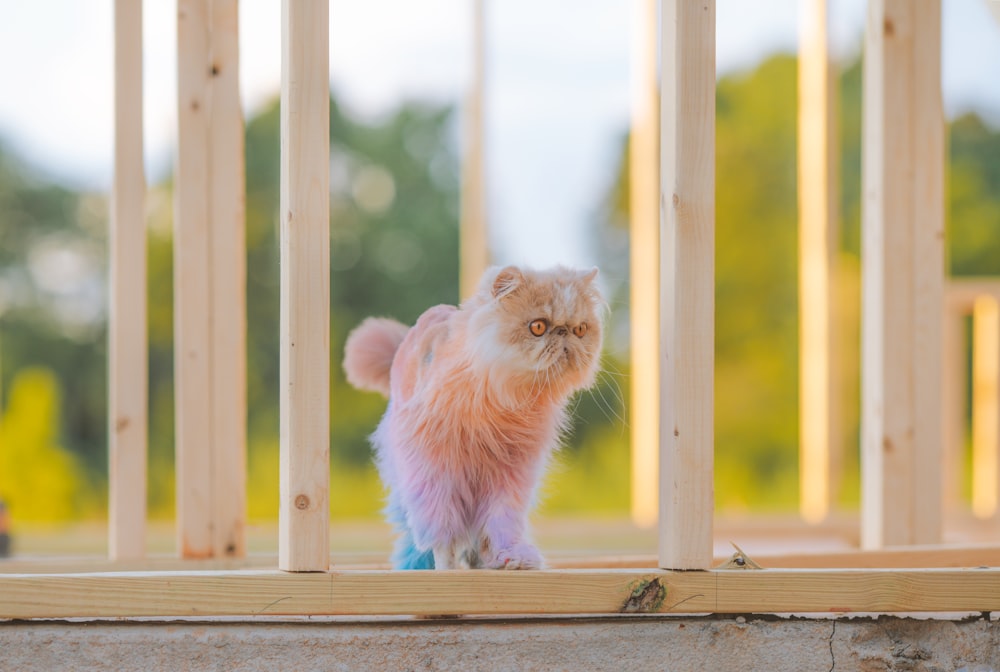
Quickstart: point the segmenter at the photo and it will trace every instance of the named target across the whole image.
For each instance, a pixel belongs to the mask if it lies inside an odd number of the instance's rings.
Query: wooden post
[[[941,538],[942,380],[944,122],[941,92],[941,8],[939,0],[872,0],[869,4],[864,63],[863,160],[865,200],[863,204],[862,445],[862,544],[866,549],[898,544],[937,543]]]
[[[630,282],[631,399],[630,403],[631,445],[631,514],[633,522],[642,528],[656,525],[658,515],[659,435],[659,369],[651,363],[659,361],[658,327],[659,323],[659,162],[657,54],[657,0],[633,0],[632,117],[629,152]]]
[[[973,309],[972,408],[972,512],[979,519],[991,519],[997,517],[1000,482],[1000,460],[997,453],[1000,448],[1000,371],[1000,306],[996,297],[984,295],[976,299]]]
[[[949,296],[950,292],[946,290],[946,304],[943,319],[943,368],[942,395],[944,418],[944,433],[942,475],[942,501],[947,511],[958,511],[960,504],[960,489],[965,439],[966,379],[966,360],[964,320],[966,311],[957,308]]]
[[[210,270],[212,286],[212,473],[213,557],[246,555],[247,398],[246,393],[246,267],[244,126],[239,88],[239,0],[212,0],[211,29],[212,59],[210,69],[212,85],[212,112],[209,129],[212,157],[212,199],[210,204],[212,257]]]
[[[484,117],[485,95],[485,0],[473,0],[473,68],[471,86],[466,98],[463,119],[464,143],[461,176],[460,215],[460,293],[463,300],[474,294],[480,279],[489,264],[487,189],[485,157],[485,126]]]
[[[244,162],[243,125],[238,86],[238,0],[178,0],[178,94],[179,144],[175,190],[175,347],[178,546],[183,557],[192,558],[245,555],[246,455]]]
[[[672,569],[707,569],[712,562],[714,493],[713,488],[714,409],[713,388],[714,364],[715,108],[715,0],[665,0],[662,4],[660,138],[661,149],[660,322],[660,523],[659,560],[661,567]]]
[[[147,402],[148,394],[146,274],[145,185],[143,157],[142,40],[142,0],[116,0],[114,5],[115,57],[115,130],[114,179],[111,207],[110,251],[109,380],[109,555],[112,560],[136,559],[145,556],[147,473]]]
[[[329,566],[329,372],[330,262],[329,207],[329,0],[282,0],[281,174],[280,217],[281,232],[280,385],[281,440],[280,458],[279,567],[287,571],[324,571]]]
[[[833,353],[835,338],[834,268],[837,254],[837,213],[836,180],[837,156],[834,105],[834,85],[828,48],[826,0],[806,0],[801,3],[798,84],[799,325],[799,358],[800,512],[805,521],[819,523],[829,514],[834,474],[835,453],[840,449],[839,420],[836,415],[838,385]]]

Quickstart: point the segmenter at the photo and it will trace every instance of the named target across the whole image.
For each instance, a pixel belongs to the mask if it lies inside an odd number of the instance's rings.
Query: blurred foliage
[[[84,488],[85,480],[79,458],[59,445],[57,434],[60,424],[60,396],[57,381],[49,369],[29,367],[20,370],[14,379],[0,423],[0,477],[0,490],[14,520],[27,522],[64,520],[83,515],[93,515],[97,510],[95,493]]]
[[[13,515],[25,521],[98,515],[106,493],[106,199],[73,192],[32,173],[0,146],[0,497],[9,498]],[[721,509],[791,509],[797,500],[797,406],[796,59],[778,55],[750,71],[720,79],[717,98],[716,499]],[[378,120],[358,121],[331,100],[331,358],[332,510],[338,517],[376,515],[382,495],[367,440],[386,404],[380,396],[354,391],[344,380],[340,364],[345,333],[367,315],[388,315],[409,323],[430,305],[457,301],[458,179],[450,111],[411,103]],[[574,429],[541,491],[543,513],[625,513],[628,505],[628,365],[624,361],[628,330],[628,171],[624,148],[620,166],[605,198],[595,206],[589,233],[598,239],[604,283],[610,287],[609,351],[598,387],[574,400]],[[278,507],[278,289],[279,111],[276,101],[249,120],[246,128],[249,501],[250,519],[275,518]],[[150,398],[149,505],[154,516],[173,515],[173,369],[172,190],[169,181],[149,189],[148,267]],[[1000,275],[1000,134],[969,114],[951,123],[947,215],[951,273]],[[861,86],[859,63],[843,71],[839,89],[841,220],[838,283],[846,457],[841,502],[851,506],[857,502],[858,354]]]

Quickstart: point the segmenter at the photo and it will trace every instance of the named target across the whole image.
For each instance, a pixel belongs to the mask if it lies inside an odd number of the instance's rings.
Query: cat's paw
[[[497,551],[489,566],[494,569],[513,570],[522,570],[541,569],[544,565],[543,558],[536,547],[527,543],[518,543]]]

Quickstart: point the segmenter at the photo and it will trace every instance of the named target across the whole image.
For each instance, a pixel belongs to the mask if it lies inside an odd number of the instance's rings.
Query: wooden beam
[[[664,0],[661,11],[661,71],[660,136],[661,149],[660,226],[660,521],[659,556],[662,567],[673,569],[708,569],[712,558],[714,397],[715,115],[715,1]]]
[[[960,497],[960,476],[966,438],[967,378],[966,343],[964,325],[966,316],[973,314],[976,301],[987,297],[1000,302],[1000,280],[992,277],[952,277],[947,280],[945,285],[944,350],[945,363],[943,388],[945,417],[945,451],[943,471],[943,496],[946,507],[950,510],[958,510]]]
[[[995,566],[1000,555],[1000,547],[994,544],[956,547],[938,545],[899,547],[874,551],[861,551],[857,550],[828,552],[794,553],[775,555],[765,555],[751,554],[753,559],[764,568],[775,569],[887,569],[964,568]]]
[[[942,337],[942,348],[944,360],[942,386],[944,437],[942,460],[942,500],[947,514],[960,510],[962,496],[962,481],[966,432],[966,396],[967,368],[964,313],[954,309],[946,291],[946,302],[943,320]]]
[[[324,571],[329,565],[329,497],[330,475],[329,451],[330,291],[329,171],[329,0],[282,0],[282,38],[280,246],[280,465],[279,568],[290,571]]]
[[[837,253],[837,198],[836,193],[837,155],[834,96],[835,88],[828,46],[828,12],[826,0],[808,0],[801,4],[798,83],[798,183],[799,240],[799,357],[800,513],[807,522],[818,523],[828,515],[831,501],[840,445],[839,419],[836,415],[839,386],[834,354],[836,327],[833,279]]]
[[[200,558],[245,553],[245,282],[243,126],[238,87],[238,0],[178,0],[178,94],[179,144],[175,190],[175,367],[178,548],[183,557]]]
[[[209,135],[212,169],[211,200],[209,207],[211,226],[212,357],[211,366],[212,387],[211,468],[212,557],[243,557],[246,552],[247,399],[246,394],[246,268],[244,126],[239,88],[239,0],[212,0],[211,25],[211,113]]]
[[[875,612],[955,612],[1000,610],[1000,568],[974,569],[858,570],[715,570],[700,572],[673,572],[658,570],[554,570],[530,572],[457,571],[354,571],[303,573],[252,570],[235,572],[167,572],[27,575],[0,574],[0,618],[15,618],[336,615],[716,613]]]
[[[485,141],[485,62],[486,42],[485,19],[485,0],[473,0],[472,74],[470,88],[467,95],[463,112],[463,135],[464,141],[461,174],[460,218],[460,291],[462,300],[473,295],[482,276],[490,262],[488,234],[488,194],[486,174]]]
[[[1000,301],[1000,279],[993,277],[978,277],[967,276],[963,277],[950,277],[946,284],[945,298],[948,309],[963,315],[968,315],[972,313],[975,300],[983,296],[992,296]]]
[[[145,182],[143,156],[142,33],[142,0],[116,0],[114,5],[115,35],[115,124],[114,181],[111,202],[110,249],[109,373],[109,525],[108,552],[112,560],[136,559],[145,556],[146,530],[148,395],[145,204]]]
[[[869,4],[864,63],[863,166],[866,197],[863,204],[862,445],[862,543],[864,547],[937,542],[941,537],[942,379],[944,123],[941,94],[941,8],[939,0],[914,3],[907,0],[873,0]]]
[[[632,115],[629,152],[630,271],[630,356],[631,518],[639,527],[653,527],[658,519],[660,382],[658,367],[651,364],[659,361],[659,204],[659,104],[657,68],[657,0],[633,0]]]
[[[781,553],[751,551],[749,556],[765,569],[883,569],[966,568],[994,566],[1000,554],[1000,547],[996,544],[970,544],[899,547],[874,551],[863,551],[854,549]],[[83,574],[132,572],[231,571],[252,569],[274,570],[278,559],[274,553],[250,554],[243,558],[224,558],[200,560],[185,560],[170,556],[152,555],[142,559],[112,561],[107,559],[62,557],[38,559],[6,559],[0,566],[0,574]],[[547,568],[555,570],[586,570],[658,569],[658,558],[652,554],[635,554],[597,555],[589,553],[550,553],[546,556]],[[338,571],[355,570],[391,570],[386,552],[346,552],[331,555],[331,568]],[[716,567],[731,560],[731,554],[714,557],[712,565]]]
[[[848,550],[840,551],[784,553],[778,554],[752,552],[749,556],[764,569],[890,569],[961,568],[993,566],[1000,555],[1000,545],[986,545],[950,547],[932,546],[898,548],[873,551]],[[560,558],[550,558],[549,565],[554,569],[649,569],[657,567],[657,558],[651,555],[624,555],[620,556],[595,556]],[[712,563],[716,567],[729,561],[732,556],[717,556]]]
[[[973,312],[972,405],[972,512],[978,519],[998,519],[998,497],[1000,493],[1000,387],[1000,305],[995,297],[982,295],[975,302]]]
[[[211,248],[208,187],[210,183],[208,65],[210,58],[208,36],[208,0],[178,0],[178,117],[179,131],[174,192],[175,198],[174,246],[175,400],[175,426],[176,494],[178,549],[181,557],[202,558],[211,556],[211,323],[210,260]]]

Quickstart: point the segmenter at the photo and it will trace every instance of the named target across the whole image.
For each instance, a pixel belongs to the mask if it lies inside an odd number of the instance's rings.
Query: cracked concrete
[[[833,619],[831,622],[831,632],[828,643],[829,643],[829,648],[831,663],[828,672],[833,672],[836,667],[836,659],[833,648],[834,640],[836,636],[837,620]]]
[[[169,669],[174,670],[238,670],[274,672],[280,670],[594,670],[740,671],[828,670],[952,672],[1000,672],[1000,621],[981,616],[960,620],[923,620],[893,617],[863,618],[687,617],[633,616],[609,618],[532,618],[445,620],[358,619],[165,621],[0,622],[0,671],[109,670]]]

